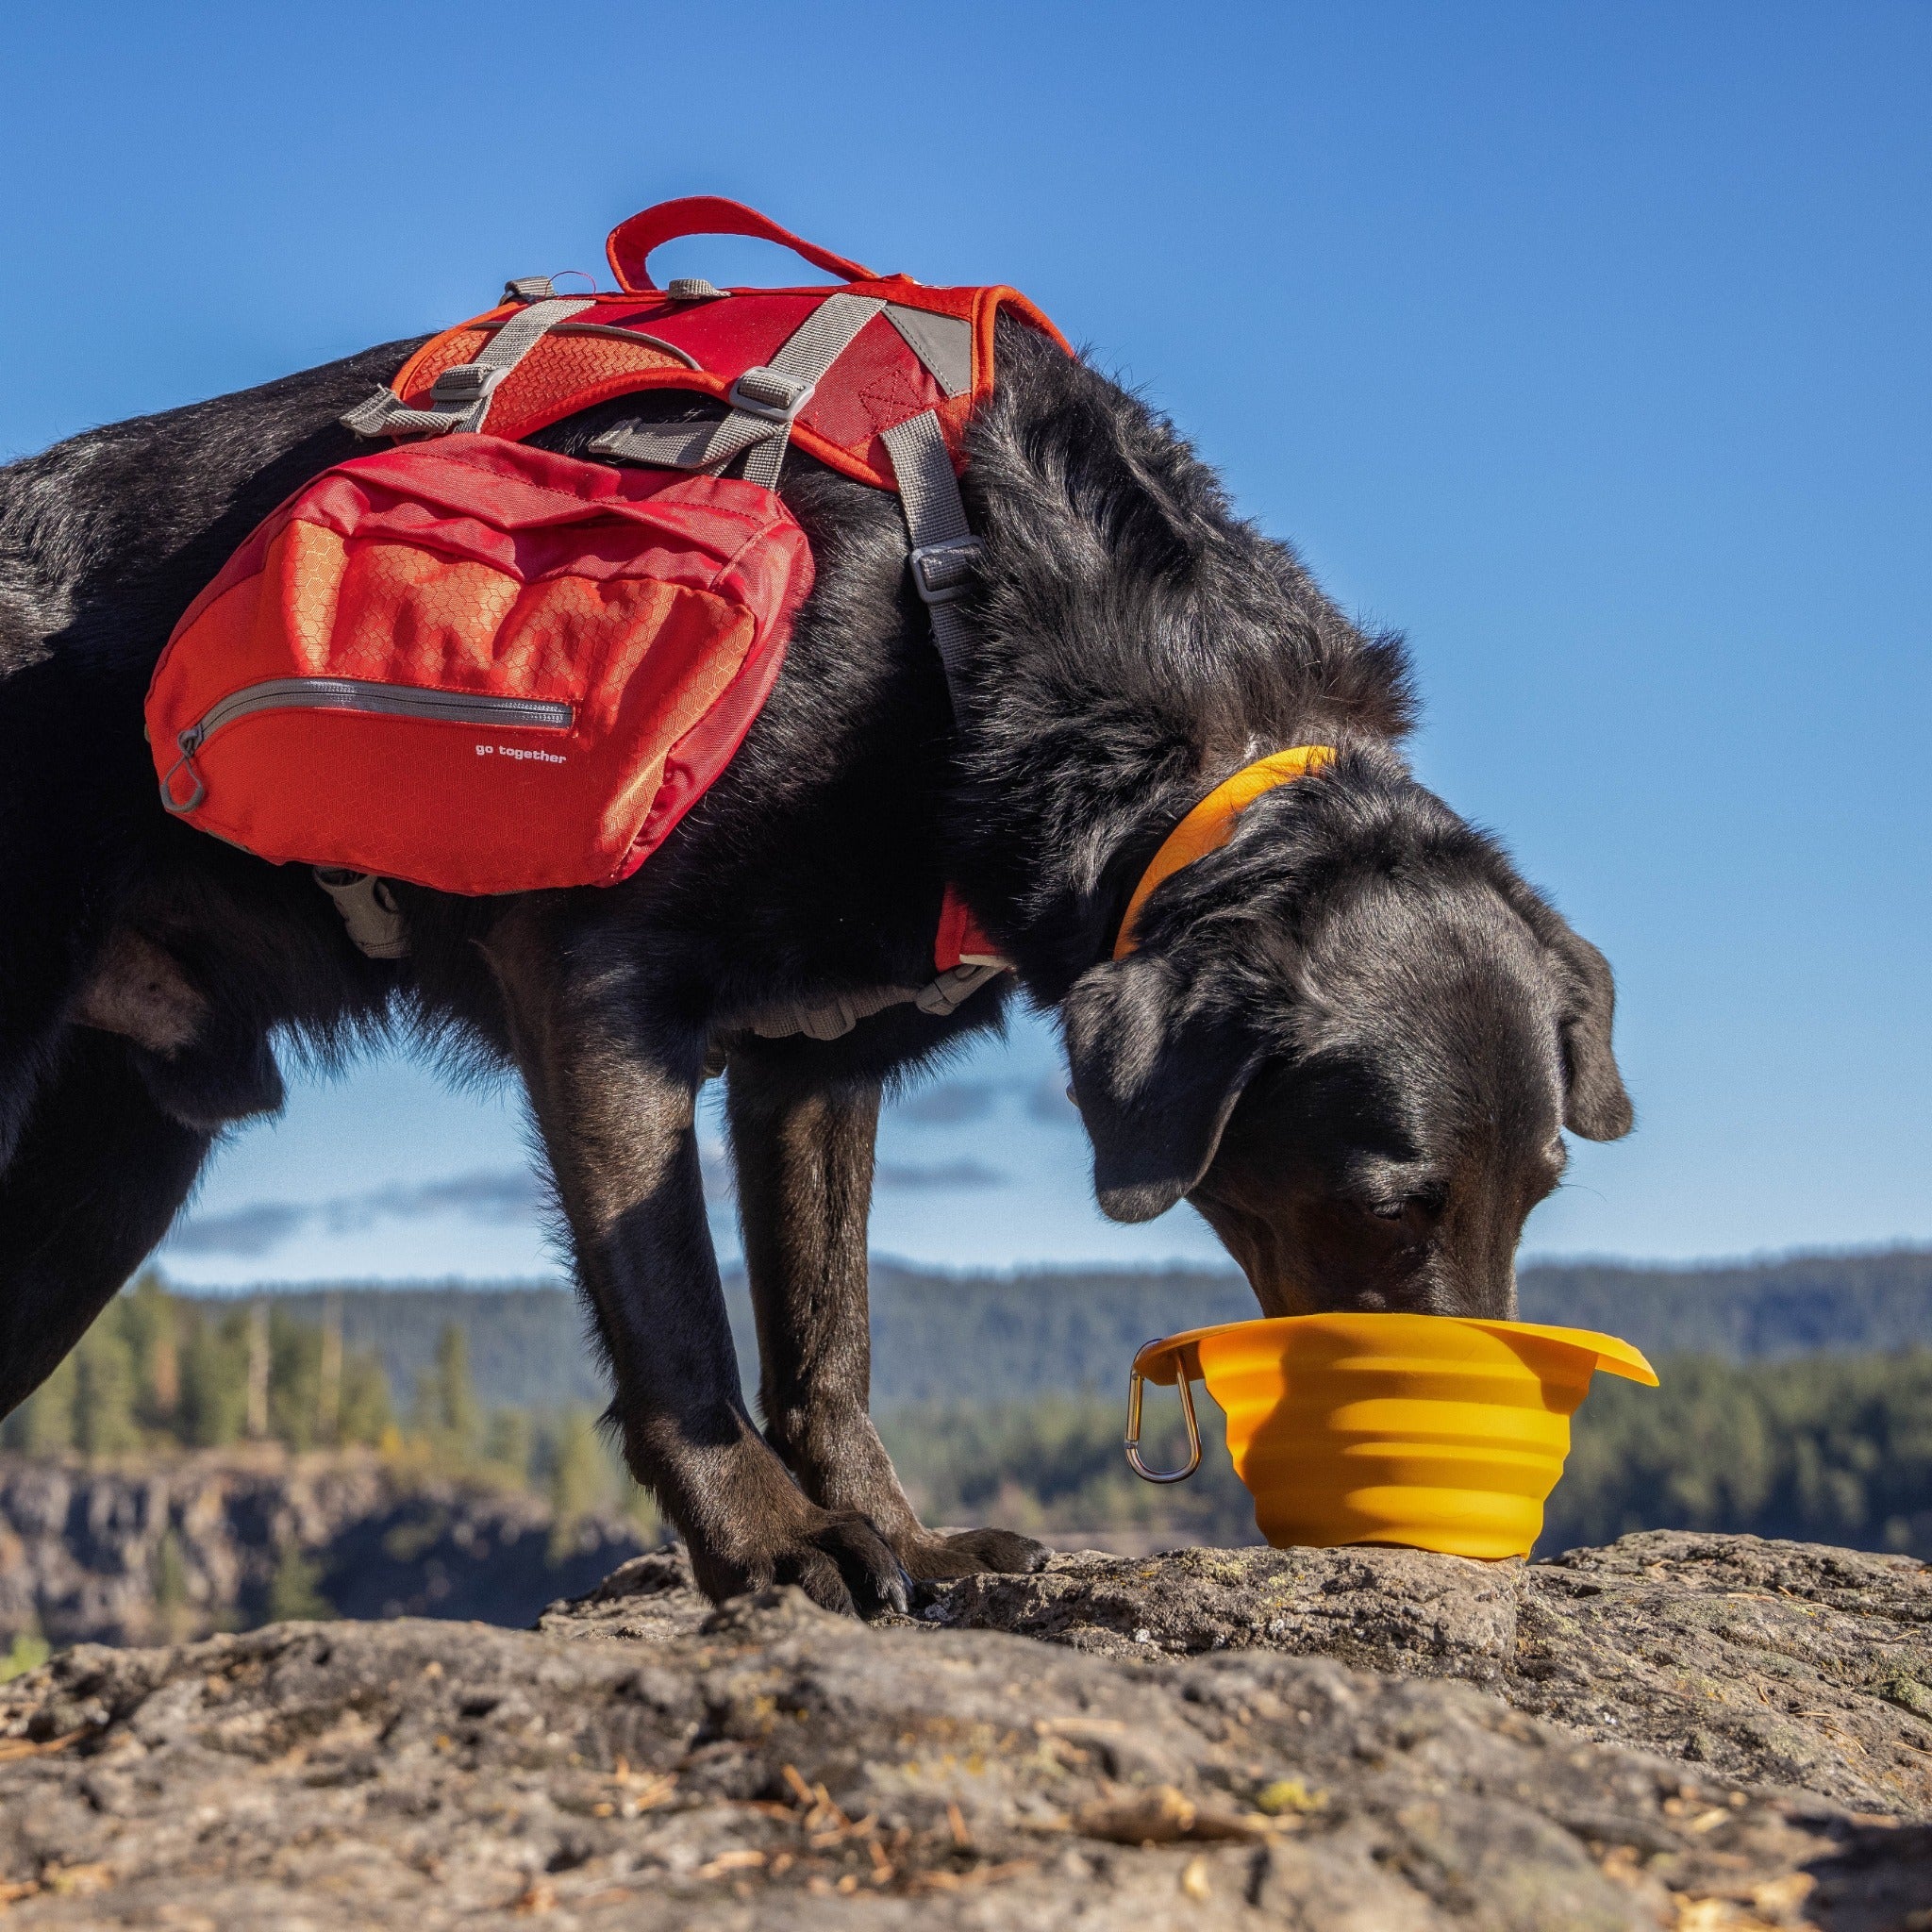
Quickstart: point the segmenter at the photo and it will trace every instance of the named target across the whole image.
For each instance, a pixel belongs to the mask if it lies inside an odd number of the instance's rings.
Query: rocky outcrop
[[[969,1581],[934,1593],[918,1615],[870,1627],[828,1616],[783,1589],[710,1610],[671,1551],[641,1557],[528,1634],[424,1621],[289,1625],[157,1651],[78,1648],[0,1692],[0,1892],[22,1925],[335,1926],[785,1927],[1302,1927],[1307,1932],[1549,1932],[1549,1928],[1821,1927],[1821,1932],[1907,1932],[1932,1904],[1932,1730],[1912,1707],[1932,1668],[1932,1581],[1923,1564],[1747,1539],[1640,1537],[1556,1564],[1493,1568],[1401,1551],[1184,1552],[1159,1558],[1062,1557],[1040,1578]],[[1813,1735],[1842,1739],[1837,1762],[1805,1757]]]
[[[1361,1669],[1464,1679],[1493,1690],[1520,1711],[1555,1719],[1600,1741],[1632,1744],[1741,1779],[1803,1788],[1852,1807],[1932,1817],[1932,1569],[1916,1559],[1741,1537],[1659,1530],[1537,1564],[1485,1564],[1403,1549],[1186,1551],[1139,1561],[1085,1555],[1060,1557],[1039,1577],[969,1579],[936,1597],[926,1615],[948,1627],[998,1627],[1115,1657],[1151,1658],[1258,1647],[1328,1656]]]
[[[53,1642],[155,1643],[258,1623],[300,1597],[310,1613],[362,1618],[408,1615],[448,1616],[525,1626],[558,1593],[586,1590],[644,1544],[632,1524],[591,1515],[559,1535],[542,1499],[407,1467],[365,1451],[293,1457],[273,1445],[91,1465],[77,1458],[0,1457],[0,1652],[18,1632],[40,1632]]]
[[[1594,1739],[1639,1745],[1737,1778],[1805,1789],[1856,1808],[1932,1817],[1932,1568],[1914,1559],[1750,1538],[1657,1532],[1629,1537],[1605,1550],[1581,1550],[1525,1571],[1513,1657],[1500,1687],[1517,1709],[1555,1718]]]

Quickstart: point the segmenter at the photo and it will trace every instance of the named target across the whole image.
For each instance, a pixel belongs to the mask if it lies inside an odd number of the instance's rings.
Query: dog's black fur
[[[811,538],[819,575],[776,689],[735,762],[659,853],[624,887],[471,901],[402,888],[415,951],[401,966],[361,958],[305,868],[269,866],[166,817],[140,730],[145,683],[173,622],[257,522],[296,485],[358,448],[335,419],[401,362],[401,343],[248,392],[87,434],[0,473],[0,765],[7,938],[0,982],[0,1412],[42,1381],[167,1226],[222,1127],[281,1104],[276,1032],[328,1053],[393,1024],[516,1064],[524,1075],[617,1396],[611,1411],[634,1472],[661,1498],[714,1596],[781,1578],[840,1607],[904,1604],[906,1575],[1031,1566],[1039,1546],[995,1530],[940,1539],[918,1524],[867,1418],[865,1230],[880,1090],[1001,1015],[995,988],[942,1021],[900,1005],[835,1041],[759,1040],[749,1023],[786,1004],[924,981],[944,881],[956,880],[1038,1003],[1059,1010],[1104,1209],[1138,1221],[1190,1197],[1224,1237],[1272,1314],[1341,1307],[1509,1314],[1521,1224],[1561,1172],[1561,1127],[1611,1139],[1632,1119],[1610,1051],[1610,974],[1480,835],[1411,779],[1396,749],[1411,716],[1400,642],[1351,625],[1285,549],[1232,516],[1210,473],[1140,403],[1016,323],[1001,325],[1001,389],[973,427],[967,496],[987,547],[958,721],[908,575],[898,503],[794,454],[783,491]],[[763,1436],[743,1412],[702,1198],[692,1109],[708,1056],[723,1048],[762,1363]],[[1108,960],[1127,894],[1168,830],[1216,782],[1266,752],[1307,741],[1341,745],[1337,765],[1254,805],[1226,846],[1160,887],[1129,958]],[[575,453],[636,399],[579,416],[535,440]]]

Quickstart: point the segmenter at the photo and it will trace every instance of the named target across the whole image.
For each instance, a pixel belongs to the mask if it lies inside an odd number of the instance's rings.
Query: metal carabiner
[[[1172,1473],[1160,1473],[1148,1469],[1140,1457],[1140,1444],[1143,1378],[1138,1368],[1130,1373],[1126,1433],[1124,1445],[1127,1461],[1138,1476],[1155,1484],[1171,1484],[1186,1479],[1201,1465],[1202,1448],[1185,1364],[1178,1364],[1176,1380],[1190,1445],[1190,1459],[1184,1468]]]

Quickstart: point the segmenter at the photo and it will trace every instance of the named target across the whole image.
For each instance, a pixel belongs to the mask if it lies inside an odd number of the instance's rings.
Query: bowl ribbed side
[[[1561,1475],[1578,1391],[1573,1374],[1540,1375],[1516,1350],[1478,1331],[1464,1329],[1441,1355],[1369,1351],[1348,1337],[1314,1338],[1291,1347],[1253,1345],[1243,1338],[1202,1343],[1201,1367],[1210,1391],[1226,1413],[1228,1444],[1238,1473],[1257,1500],[1257,1526],[1276,1546],[1384,1541],[1489,1558],[1527,1553],[1541,1529],[1542,1505]]]

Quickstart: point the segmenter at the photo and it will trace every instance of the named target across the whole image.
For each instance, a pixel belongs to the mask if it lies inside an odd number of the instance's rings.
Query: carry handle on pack
[[[700,195],[663,202],[631,218],[610,232],[606,254],[621,289],[630,291],[655,291],[657,286],[648,273],[648,258],[657,248],[675,240],[702,235],[732,235],[770,242],[787,248],[813,266],[848,283],[881,280],[870,268],[813,244],[747,206],[725,197]]]

